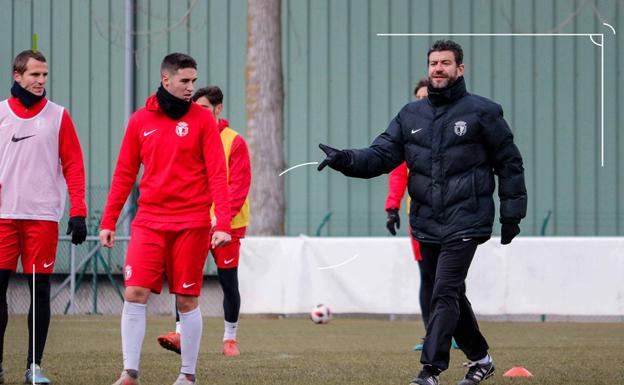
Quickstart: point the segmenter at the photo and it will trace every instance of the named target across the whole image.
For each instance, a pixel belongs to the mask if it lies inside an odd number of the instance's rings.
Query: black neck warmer
[[[467,94],[465,83],[463,76],[458,78],[455,82],[443,88],[433,88],[431,83],[429,83],[428,88],[428,97],[432,104],[437,105],[435,106],[451,103]]]
[[[18,98],[21,103],[27,108],[29,108],[36,103],[43,99],[46,95],[45,88],[43,94],[39,96],[32,93],[28,91],[22,87],[15,81],[11,89],[11,93],[14,97]]]
[[[187,113],[190,107],[192,102],[177,98],[164,89],[165,88],[161,85],[156,93],[156,97],[160,107],[165,114],[171,118],[175,120],[179,119]]]

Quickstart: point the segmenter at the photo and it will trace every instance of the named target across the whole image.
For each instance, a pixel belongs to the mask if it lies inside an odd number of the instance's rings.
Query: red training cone
[[[532,377],[533,375],[526,369],[522,367],[513,367],[503,374],[504,377]]]

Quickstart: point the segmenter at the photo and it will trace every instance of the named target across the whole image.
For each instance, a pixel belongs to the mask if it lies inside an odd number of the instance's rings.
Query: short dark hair
[[[13,65],[13,71],[21,75],[25,72],[27,68],[27,64],[30,58],[34,59],[41,62],[46,62],[46,58],[42,53],[38,51],[28,50],[24,50],[17,55],[14,60]]]
[[[209,101],[212,106],[216,106],[223,103],[223,94],[221,90],[218,86],[208,86],[199,89],[192,97],[192,101],[196,101],[202,97],[206,97]]]
[[[414,89],[413,93],[415,96],[417,92],[420,88],[424,87],[427,87],[429,84],[429,80],[426,78],[420,78]]]
[[[189,55],[182,53],[171,53],[166,56],[163,60],[161,66],[161,73],[165,71],[172,73],[180,69],[189,68],[197,69],[197,64],[194,58]]]
[[[438,40],[433,43],[427,54],[427,62],[429,59],[429,57],[432,52],[447,51],[451,51],[454,53],[456,64],[459,65],[463,63],[463,50],[461,46],[457,43],[451,40]]]

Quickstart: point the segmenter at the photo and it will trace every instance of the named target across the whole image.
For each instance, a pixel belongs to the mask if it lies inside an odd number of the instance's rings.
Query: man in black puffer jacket
[[[429,81],[429,98],[407,104],[391,122],[386,131],[377,137],[369,148],[361,149],[339,150],[320,143],[327,156],[318,167],[319,171],[328,166],[350,177],[370,178],[389,172],[405,160],[409,169],[408,189],[412,201],[410,209],[410,223],[413,236],[420,242],[423,258],[438,261],[432,265],[436,275],[431,306],[431,313],[421,358],[423,369],[411,384],[438,385],[438,375],[448,368],[452,336],[470,361],[468,373],[459,385],[474,385],[491,376],[494,370],[487,343],[480,331],[469,301],[465,294],[465,279],[477,246],[490,238],[494,219],[494,175],[498,176],[500,205],[501,243],[508,244],[520,232],[519,223],[526,213],[527,199],[521,155],[513,140],[512,132],[504,119],[501,106],[487,99],[467,92],[463,77],[464,69],[462,48],[454,41],[442,40],[434,43],[428,53]]]

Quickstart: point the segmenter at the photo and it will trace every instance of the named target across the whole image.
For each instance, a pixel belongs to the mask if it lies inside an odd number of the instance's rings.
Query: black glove
[[[319,144],[319,148],[324,151],[327,156],[318,166],[318,171],[320,171],[328,165],[332,168],[338,171],[342,171],[348,166],[349,162],[349,157],[345,151],[337,149],[331,147],[321,143]]]
[[[78,245],[84,242],[86,238],[87,234],[87,230],[86,226],[85,217],[71,217],[68,222],[68,226],[67,230],[66,235],[72,234],[72,238],[71,242],[76,245]]]
[[[395,224],[397,229],[401,228],[400,227],[400,222],[399,209],[395,208],[390,208],[386,210],[387,213],[387,217],[386,226],[389,232],[394,236],[396,235]]]
[[[506,245],[511,243],[512,239],[520,233],[520,229],[518,224],[514,224],[504,223],[501,227],[501,244]]]

